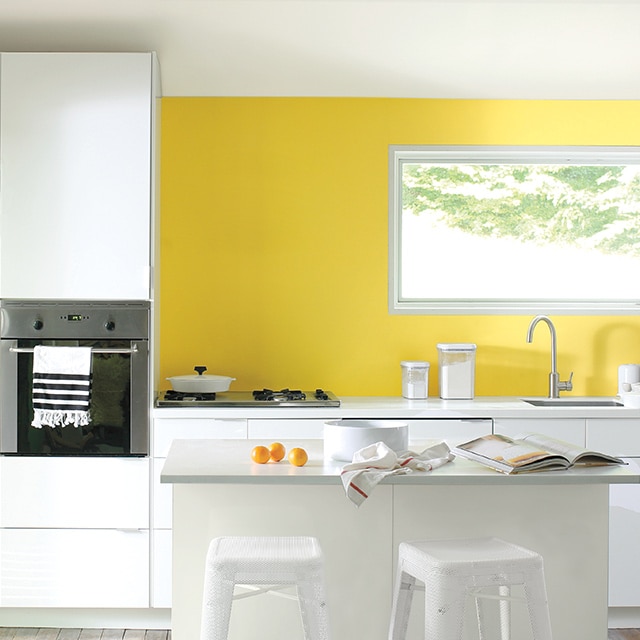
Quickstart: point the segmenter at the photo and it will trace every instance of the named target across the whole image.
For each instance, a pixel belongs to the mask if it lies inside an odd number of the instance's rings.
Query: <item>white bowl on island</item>
[[[324,452],[325,458],[341,461],[351,462],[355,452],[365,447],[378,442],[382,442],[395,452],[406,451],[408,447],[408,423],[395,420],[371,420],[345,419],[325,422],[324,429]]]

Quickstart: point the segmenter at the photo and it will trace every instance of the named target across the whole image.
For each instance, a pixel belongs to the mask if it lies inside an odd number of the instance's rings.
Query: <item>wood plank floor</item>
[[[0,627],[0,640],[171,640],[171,632],[167,630],[112,629],[66,629],[44,628],[16,628]]]
[[[166,630],[134,630],[90,629],[8,628],[0,628],[0,640],[171,640],[171,632]],[[608,640],[640,640],[640,629],[611,629],[608,633]]]
[[[171,632],[167,630],[138,630],[90,629],[66,629],[4,628],[0,627],[0,640],[171,640]],[[608,633],[608,640],[640,640],[640,629],[610,629]]]

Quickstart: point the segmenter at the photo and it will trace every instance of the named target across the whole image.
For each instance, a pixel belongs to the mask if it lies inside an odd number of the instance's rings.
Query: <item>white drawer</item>
[[[476,438],[492,434],[492,419],[425,419],[419,420],[413,419],[406,421],[409,425],[409,440],[421,442],[427,440],[444,440],[449,446],[453,447]]]
[[[618,456],[635,457],[640,457],[640,419],[594,419],[590,418],[586,420],[587,448],[593,449]]]
[[[25,457],[3,457],[0,467],[0,527],[100,528],[149,529],[149,458],[97,458],[91,457],[69,458]]]
[[[210,419],[206,418],[166,419],[154,419],[153,426],[153,457],[166,457],[173,439],[247,439],[247,419]]]
[[[0,585],[0,607],[126,608],[145,608],[149,606],[149,531],[133,531],[62,529],[0,529]]]
[[[324,425],[327,419],[248,419],[248,435],[249,439],[263,439],[267,440],[278,439],[322,439],[323,435]]]
[[[499,418],[494,420],[494,433],[512,437],[526,434],[537,433],[545,435],[577,445],[585,447],[585,420],[581,418],[563,418],[553,419],[547,418],[503,419]]]

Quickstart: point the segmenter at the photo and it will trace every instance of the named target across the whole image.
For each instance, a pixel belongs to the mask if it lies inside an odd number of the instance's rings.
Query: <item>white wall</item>
[[[637,45],[640,20],[640,0],[613,1],[579,0],[503,0],[489,3],[482,0],[171,0],[4,0],[0,5],[0,47],[4,50],[157,50],[161,64],[164,95],[287,96],[361,96],[465,98],[640,99],[640,50]]]

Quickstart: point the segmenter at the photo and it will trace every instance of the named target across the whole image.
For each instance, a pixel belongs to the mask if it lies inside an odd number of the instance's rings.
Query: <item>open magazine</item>
[[[579,446],[539,434],[530,434],[514,439],[498,434],[491,434],[460,445],[452,450],[454,454],[478,462],[503,473],[510,474],[541,470],[551,470],[566,469],[574,465],[593,465],[626,464],[622,459],[613,456],[585,449]]]

